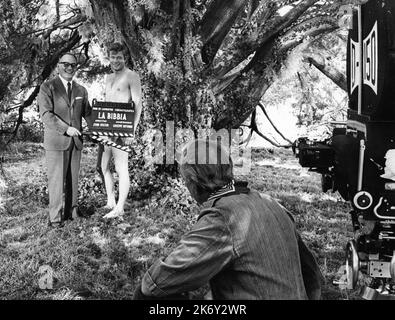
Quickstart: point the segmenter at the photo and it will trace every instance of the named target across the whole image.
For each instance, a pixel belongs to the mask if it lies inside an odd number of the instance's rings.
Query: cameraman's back
[[[234,252],[234,257],[230,263],[210,281],[214,299],[308,299],[304,285],[298,248],[297,233],[293,222],[286,212],[276,201],[269,197],[250,190],[250,192],[227,196],[206,203],[205,208],[212,206],[210,210],[217,209],[225,219],[228,228],[232,236]]]

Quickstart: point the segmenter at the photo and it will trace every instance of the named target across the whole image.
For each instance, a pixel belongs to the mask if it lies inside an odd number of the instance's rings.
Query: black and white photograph
[[[342,301],[395,300],[395,0],[1,0],[0,5],[0,300],[7,301],[127,301],[142,320],[153,316],[171,318],[230,315],[247,318],[262,308],[251,301],[288,300]]]

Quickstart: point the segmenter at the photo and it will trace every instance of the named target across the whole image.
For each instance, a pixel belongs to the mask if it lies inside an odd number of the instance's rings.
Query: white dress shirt
[[[71,86],[71,91],[73,87],[73,80],[68,81],[64,79],[60,74],[59,77],[61,80],[65,88],[67,94],[67,83],[70,82]]]

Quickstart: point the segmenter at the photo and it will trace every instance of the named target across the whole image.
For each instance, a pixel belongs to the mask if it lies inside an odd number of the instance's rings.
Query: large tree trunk
[[[107,46],[114,41],[120,41],[124,40],[131,55],[131,58],[134,63],[138,62],[141,58],[143,51],[140,44],[137,40],[138,38],[135,29],[136,25],[129,13],[130,10],[127,5],[127,1],[94,0],[90,0],[91,5],[97,30],[99,32],[98,37],[102,42],[103,46]]]

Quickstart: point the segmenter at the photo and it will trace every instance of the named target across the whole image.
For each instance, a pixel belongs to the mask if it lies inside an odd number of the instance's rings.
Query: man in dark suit
[[[54,226],[62,226],[64,220],[78,218],[78,179],[82,146],[82,116],[90,124],[91,108],[89,104],[87,90],[72,80],[77,68],[77,59],[72,53],[65,53],[58,62],[58,76],[42,84],[38,97],[38,101],[41,118],[44,124],[44,147],[46,151],[46,158],[49,194],[49,225]],[[63,207],[63,192],[65,196],[65,202]]]

